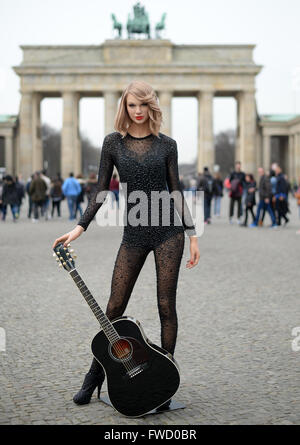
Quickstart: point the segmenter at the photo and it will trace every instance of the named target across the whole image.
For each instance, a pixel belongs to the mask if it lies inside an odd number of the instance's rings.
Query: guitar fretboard
[[[76,270],[77,269],[73,269],[70,274],[81,293],[91,309],[99,322],[101,327],[111,344],[115,342],[120,339],[119,335],[112,324],[104,313],[99,306],[82,279]]]

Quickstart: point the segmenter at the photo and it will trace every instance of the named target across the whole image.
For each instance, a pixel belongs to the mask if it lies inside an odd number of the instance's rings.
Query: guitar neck
[[[115,342],[120,339],[119,335],[107,317],[101,309],[96,301],[90,292],[82,279],[78,273],[75,268],[69,272],[74,281],[84,298],[87,303],[99,322],[102,329],[103,329],[104,333],[111,344]]]

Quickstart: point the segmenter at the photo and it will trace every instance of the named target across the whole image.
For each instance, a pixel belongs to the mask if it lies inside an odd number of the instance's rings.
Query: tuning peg
[[[73,255],[73,258],[76,259],[77,257],[77,255]]]
[[[60,262],[59,267],[62,267],[62,264]]]
[[[69,252],[73,253],[74,251],[74,249],[70,249]]]
[[[56,253],[54,251],[53,256],[53,257],[57,257]]]
[[[70,247],[72,245],[69,243],[68,242],[67,247]]]
[[[56,261],[59,262],[60,262],[59,258],[56,258]]]

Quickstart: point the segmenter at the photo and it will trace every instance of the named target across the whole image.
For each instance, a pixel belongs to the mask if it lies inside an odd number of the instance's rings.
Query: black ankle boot
[[[94,359],[93,360],[92,365],[89,371],[86,375],[83,383],[81,388],[77,394],[73,398],[74,402],[79,405],[88,404],[90,401],[93,393],[96,387],[98,387],[98,393],[97,395],[99,399],[101,389],[105,376],[102,366]]]

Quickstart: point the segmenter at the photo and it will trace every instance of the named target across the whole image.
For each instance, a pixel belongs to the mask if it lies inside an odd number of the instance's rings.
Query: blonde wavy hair
[[[128,129],[132,122],[128,114],[126,104],[127,106],[127,98],[128,94],[132,94],[140,101],[147,103],[149,107],[149,126],[151,133],[159,137],[159,131],[161,126],[162,120],[162,112],[158,104],[158,99],[156,94],[154,90],[151,85],[143,81],[135,80],[130,83],[125,89],[122,94],[115,119],[114,124],[115,129],[121,133],[124,138],[127,133]]]

